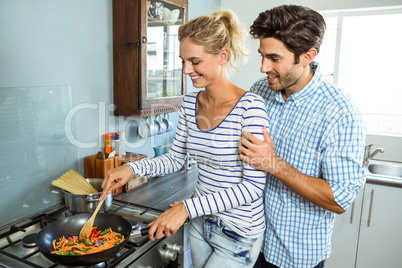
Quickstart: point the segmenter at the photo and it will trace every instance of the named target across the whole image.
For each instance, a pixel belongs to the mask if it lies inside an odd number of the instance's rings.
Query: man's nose
[[[260,69],[261,73],[266,73],[272,70],[272,65],[270,61],[266,59],[263,59],[261,64],[261,68]]]

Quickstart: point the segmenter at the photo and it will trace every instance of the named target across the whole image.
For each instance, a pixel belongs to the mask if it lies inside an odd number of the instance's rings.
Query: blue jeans
[[[205,217],[204,216],[195,218],[190,221],[190,244],[193,267],[196,268],[222,268],[226,267],[231,268],[240,267],[238,268],[252,267],[258,258],[261,248],[263,240],[263,232],[259,238],[246,238],[239,235],[226,226],[221,219],[215,216]]]

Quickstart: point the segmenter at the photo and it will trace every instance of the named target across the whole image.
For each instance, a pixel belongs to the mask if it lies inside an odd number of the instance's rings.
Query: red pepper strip
[[[93,228],[89,236],[89,239],[92,240],[92,239],[100,236],[101,231],[97,231],[96,227],[93,227]]]
[[[88,238],[88,239],[92,240],[92,239],[94,232],[95,230],[96,232],[96,227],[93,227]]]

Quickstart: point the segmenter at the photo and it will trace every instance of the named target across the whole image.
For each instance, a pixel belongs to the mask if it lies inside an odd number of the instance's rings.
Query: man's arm
[[[338,214],[345,212],[345,210],[337,204],[330,186],[325,180],[316,177],[305,175],[281,159],[276,155],[274,146],[269,134],[265,127],[263,129],[263,133],[265,141],[260,140],[250,133],[244,132],[241,139],[240,154],[240,159],[252,165],[258,169],[263,170],[270,173],[274,176],[284,185],[304,198],[317,205]]]

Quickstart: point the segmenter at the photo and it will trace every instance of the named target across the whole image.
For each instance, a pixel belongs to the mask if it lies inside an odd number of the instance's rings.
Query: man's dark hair
[[[283,5],[271,9],[261,13],[259,15],[250,28],[250,33],[253,38],[265,38],[272,37],[282,41],[288,50],[295,54],[295,63],[298,63],[300,55],[307,52],[312,48],[316,49],[318,54],[320,47],[322,43],[326,27],[325,21],[321,14],[309,8],[293,5]]]

